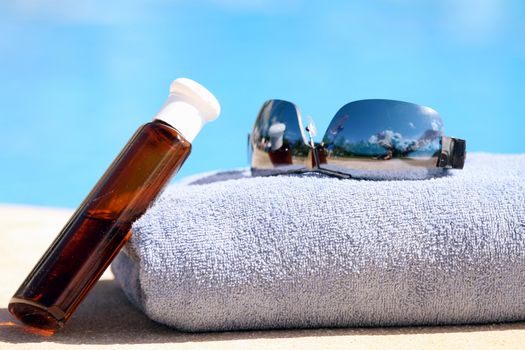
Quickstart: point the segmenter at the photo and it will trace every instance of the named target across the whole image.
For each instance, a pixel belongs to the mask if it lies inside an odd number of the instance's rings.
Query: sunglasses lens
[[[289,102],[281,100],[269,100],[263,106],[257,117],[249,142],[249,147],[251,150],[251,162],[252,172],[259,175],[301,170],[306,168],[306,160],[308,156],[309,148],[306,143],[305,137],[298,108],[293,104]]]
[[[438,156],[441,149],[441,136],[443,136],[443,124],[441,118],[437,112],[430,108],[410,103],[390,100],[363,100],[350,103],[344,106],[339,110],[329,126],[323,139],[323,161],[320,167],[329,170],[348,174],[354,177],[377,178],[375,179],[418,178],[442,175],[444,170],[436,167]]]

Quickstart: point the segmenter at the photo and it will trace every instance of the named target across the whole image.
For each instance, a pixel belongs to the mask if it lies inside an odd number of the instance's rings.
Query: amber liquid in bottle
[[[134,135],[68,222],[9,302],[9,311],[25,324],[42,329],[53,330],[59,329],[71,316],[80,303],[111,262],[130,235],[130,229],[133,222],[143,214],[174,173],[178,171],[191,151],[191,144],[175,129],[161,121],[157,120],[142,126]]]
[[[283,146],[276,150],[270,150],[269,152],[269,156],[271,161],[274,166],[284,165],[288,165],[292,164],[292,159],[291,152],[288,146],[283,145]]]

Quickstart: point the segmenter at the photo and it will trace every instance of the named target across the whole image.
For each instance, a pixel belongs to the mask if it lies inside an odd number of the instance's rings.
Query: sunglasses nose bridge
[[[320,169],[320,164],[319,147],[315,143],[314,138],[317,134],[317,129],[313,119],[311,115],[306,116],[307,121],[307,125],[305,128],[309,138],[308,142],[309,148],[309,152],[308,154],[306,167],[310,170],[316,170]]]
[[[319,147],[315,146],[309,148],[308,155],[306,159],[306,168],[309,170],[319,170],[320,168],[320,164],[321,164],[319,152]]]
[[[317,129],[314,122],[312,117],[310,115],[306,117],[307,121],[307,125],[305,128],[306,132],[307,131],[309,139],[308,141],[311,148],[315,148],[314,137],[315,137],[317,133]]]

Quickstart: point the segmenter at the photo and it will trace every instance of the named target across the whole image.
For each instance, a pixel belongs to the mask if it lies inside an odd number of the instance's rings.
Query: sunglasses
[[[442,176],[451,168],[462,169],[466,158],[466,141],[461,139],[444,136],[442,118],[436,111],[428,107],[401,101],[379,99],[361,100],[346,104],[337,112],[328,127],[320,143],[314,143],[315,126],[311,120],[304,129],[299,109],[295,104],[287,101],[273,99],[264,103],[256,119],[251,135],[248,135],[248,149],[252,175],[259,176],[296,173],[315,172],[342,178],[387,179],[420,179]]]

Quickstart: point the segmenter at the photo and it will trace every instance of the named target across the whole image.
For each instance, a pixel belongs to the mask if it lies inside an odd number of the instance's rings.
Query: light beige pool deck
[[[38,334],[21,325],[12,318],[6,308],[10,297],[70,216],[72,211],[67,210],[9,205],[0,205],[0,275],[2,279],[0,285],[0,349],[35,349],[39,350],[72,348],[143,349],[448,349],[525,349],[525,322],[517,323],[469,326],[335,329],[253,331],[210,333],[181,333],[151,321],[128,302],[110,272],[106,273],[94,288],[65,328],[53,336]]]

